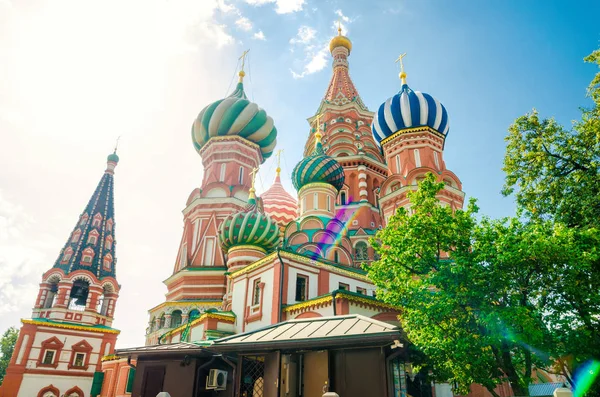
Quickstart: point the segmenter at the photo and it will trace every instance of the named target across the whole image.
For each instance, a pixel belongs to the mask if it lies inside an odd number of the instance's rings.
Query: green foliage
[[[14,348],[17,341],[19,332],[17,328],[11,326],[3,335],[0,341],[0,385],[3,380],[6,373],[6,370],[11,359]]]
[[[598,252],[583,254],[582,244],[600,247],[598,235],[588,234],[583,240],[576,230],[546,221],[528,222],[510,218],[501,220],[477,219],[477,207],[473,199],[464,211],[440,206],[436,194],[443,186],[430,173],[409,196],[411,203],[410,211],[401,208],[371,243],[382,258],[368,268],[369,276],[379,288],[378,297],[389,303],[402,306],[401,322],[409,341],[424,353],[433,376],[439,380],[456,382],[464,393],[472,382],[482,384],[490,391],[507,377],[516,395],[526,395],[533,367],[547,367],[559,348],[568,346],[571,342],[556,340],[556,328],[573,327],[574,320],[565,315],[563,305],[570,305],[564,286],[581,278],[580,270],[598,258]]]

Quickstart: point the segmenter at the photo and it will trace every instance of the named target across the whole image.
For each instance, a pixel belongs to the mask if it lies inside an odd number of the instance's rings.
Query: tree
[[[548,367],[550,358],[555,356],[554,334],[549,324],[560,316],[558,311],[549,313],[545,305],[552,299],[559,301],[558,292],[548,282],[560,279],[554,268],[559,264],[570,271],[579,264],[580,256],[573,256],[573,230],[550,222],[524,222],[517,218],[499,220],[477,219],[478,209],[474,200],[470,201],[466,209],[453,212],[450,208],[440,206],[436,194],[443,186],[429,173],[416,191],[409,193],[411,204],[410,213],[401,207],[371,242],[381,259],[368,267],[369,276],[378,287],[378,296],[386,302],[402,307],[400,321],[409,341],[425,354],[429,368],[437,380],[456,382],[464,393],[472,382],[481,384],[493,394],[496,384],[508,380],[517,396],[527,395],[533,367]],[[598,237],[590,237],[599,245]]]
[[[503,195],[515,194],[520,209],[531,218],[547,218],[554,219],[572,227],[591,227],[600,228],[600,71],[592,81],[588,89],[589,96],[594,100],[594,106],[590,109],[582,109],[582,119],[575,122],[569,131],[552,119],[540,119],[537,110],[520,117],[510,126],[503,169],[507,175]],[[586,61],[600,65],[600,49],[585,58]]]
[[[15,345],[17,341],[19,332],[17,328],[11,326],[3,335],[0,341],[0,385],[3,380],[6,373],[6,370],[11,359],[14,349]]]
[[[600,228],[600,71],[588,86],[588,93],[594,104],[591,108],[583,109],[581,120],[575,121],[570,129],[565,128],[552,119],[541,119],[536,111],[518,118],[509,129],[504,165],[506,180],[503,191],[505,195],[515,194],[519,213],[532,222],[547,220],[555,222],[556,228],[568,228],[570,242],[566,248],[572,260],[556,264],[557,268],[550,281],[553,290],[546,298],[547,322],[552,325],[553,337],[557,344],[557,369],[568,378],[590,359],[600,360],[600,260],[598,256]],[[584,60],[600,65],[600,50],[596,50]],[[597,381],[595,393],[600,394],[600,386]],[[578,261],[579,265],[573,265],[572,261]]]

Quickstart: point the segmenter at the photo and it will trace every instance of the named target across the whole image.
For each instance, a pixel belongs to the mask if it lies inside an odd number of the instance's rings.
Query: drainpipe
[[[332,297],[333,315],[335,316],[337,315],[336,302],[336,296],[338,292],[338,290],[335,290],[331,292]]]
[[[283,291],[284,269],[284,264],[280,254],[280,247],[277,247],[277,254],[280,264],[280,272],[279,293],[279,305],[277,317],[277,322],[280,323],[281,321],[281,316],[283,304],[282,295],[283,297]]]
[[[135,370],[136,369],[136,365],[135,367],[131,362],[131,355],[129,355],[127,361],[128,366]]]

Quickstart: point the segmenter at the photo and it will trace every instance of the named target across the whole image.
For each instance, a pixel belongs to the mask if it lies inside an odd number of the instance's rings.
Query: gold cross
[[[250,173],[251,177],[251,189],[254,189],[255,184],[255,180],[256,174],[258,171],[258,167],[255,168],[254,167]]]
[[[242,55],[238,58],[238,60],[242,60],[241,71],[244,71],[245,61],[245,60],[250,49],[246,50],[245,50]]]
[[[117,137],[119,138],[117,138],[114,150],[114,153],[116,153],[118,147],[119,141],[121,137],[121,136],[121,135]]]
[[[320,120],[322,116],[322,114],[318,114],[316,117],[315,121],[317,125],[317,132],[321,131],[320,130]]]
[[[280,160],[281,154],[283,151],[283,149],[278,149],[275,154],[277,158],[277,172],[281,171],[280,170]]]
[[[342,20],[338,19],[338,36],[339,34],[341,37],[342,32],[341,34],[342,30],[341,25],[341,21]]]
[[[403,59],[406,55],[406,53],[402,53],[396,60],[395,63],[400,63],[401,72],[404,72],[403,61]]]

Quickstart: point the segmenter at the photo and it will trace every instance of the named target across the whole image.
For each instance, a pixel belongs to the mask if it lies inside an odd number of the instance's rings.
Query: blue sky
[[[513,215],[513,199],[500,196],[504,176],[501,170],[506,130],[515,118],[535,108],[565,124],[579,117],[578,107],[589,104],[584,91],[598,68],[581,60],[600,45],[600,3],[592,1],[370,1],[260,0],[109,0],[102,2],[75,0],[0,0],[0,205],[0,331],[30,315],[42,273],[51,267],[104,170],[106,155],[111,152],[117,136],[122,135],[115,178],[117,277],[122,286],[114,326],[122,330],[119,346],[142,345],[148,309],[164,300],[165,287],[162,283],[172,272],[182,229],[182,213],[188,195],[202,180],[202,161],[192,147],[190,128],[193,120],[203,107],[229,93],[239,54],[250,47],[246,92],[275,119],[280,147],[284,149],[284,185],[293,193],[289,176],[300,158],[309,129],[306,119],[315,113],[329,82],[331,69],[327,43],[336,32],[335,23],[339,18],[353,44],[349,71],[366,105],[373,110],[399,89],[397,55],[406,52],[405,67],[411,88],[431,94],[447,107],[451,126],[444,153],[447,167],[458,175],[468,196],[477,197],[483,214],[495,217]],[[260,172],[258,191],[266,189],[274,177],[274,160],[267,160]]]

